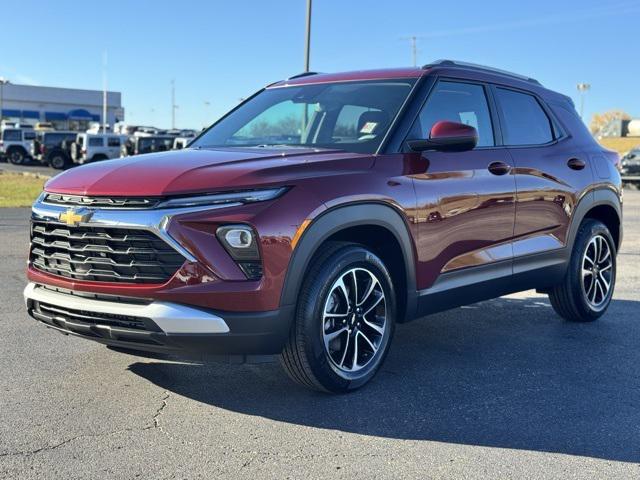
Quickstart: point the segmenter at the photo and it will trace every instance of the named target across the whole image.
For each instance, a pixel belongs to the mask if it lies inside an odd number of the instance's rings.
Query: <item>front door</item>
[[[477,146],[473,151],[459,152],[424,152],[422,156],[426,164],[426,172],[412,176],[417,196],[418,217],[417,280],[419,290],[431,287],[442,274],[489,265],[496,266],[495,275],[509,277],[512,269],[512,245],[515,211],[515,181],[512,172],[513,164],[507,149],[496,147],[493,124],[485,85],[448,80],[441,80],[435,85],[411,130],[409,138],[425,138],[435,122],[445,120],[468,124],[476,128],[480,137]]]

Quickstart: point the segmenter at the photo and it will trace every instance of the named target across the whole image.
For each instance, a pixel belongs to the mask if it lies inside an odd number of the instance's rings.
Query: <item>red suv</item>
[[[602,315],[611,301],[616,275],[616,256],[621,240],[622,194],[617,155],[600,147],[585,128],[568,97],[549,90],[533,79],[494,69],[444,60],[423,67],[330,74],[305,73],[267,86],[215,123],[184,150],[142,155],[75,168],[50,180],[33,207],[26,299],[29,314],[49,327],[119,348],[187,354],[261,355],[278,353],[290,377],[307,387],[334,392],[350,391],[367,383],[379,369],[390,346],[395,324],[461,305],[532,288],[548,293],[556,313],[570,321],[592,321]]]

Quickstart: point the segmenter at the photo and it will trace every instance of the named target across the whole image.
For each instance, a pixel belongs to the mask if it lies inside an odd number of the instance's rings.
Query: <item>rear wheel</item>
[[[55,152],[50,156],[49,161],[50,166],[56,169],[62,170],[62,169],[66,168],[69,162],[67,157],[64,153],[60,152]]]
[[[23,149],[14,147],[9,149],[7,153],[7,157],[10,163],[18,165],[23,164],[26,159],[26,153]]]
[[[556,312],[566,320],[578,322],[587,322],[595,320],[604,314],[611,301],[615,285],[616,275],[616,247],[610,232],[604,224],[596,220],[586,219],[579,228],[568,270],[562,282],[551,290],[549,294],[551,304]]]
[[[304,386],[318,390],[338,393],[357,389],[372,379],[386,356],[394,330],[396,309],[394,289],[390,275],[382,260],[363,246],[343,243],[328,243],[317,256],[303,283],[295,318],[288,342],[282,353],[282,364],[291,378]]]

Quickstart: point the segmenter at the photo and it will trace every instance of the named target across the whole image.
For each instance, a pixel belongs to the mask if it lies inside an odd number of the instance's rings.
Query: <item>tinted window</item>
[[[108,146],[111,147],[119,147],[120,145],[120,138],[118,137],[109,137],[108,140]]]
[[[36,135],[34,131],[28,130],[23,132],[24,138],[26,140],[34,140],[36,137]]]
[[[410,136],[411,139],[420,139],[427,138],[432,127],[436,122],[445,120],[461,123],[472,126],[478,131],[479,138],[477,146],[494,146],[494,139],[491,118],[484,89],[481,85],[442,81],[438,83],[434,90],[429,97],[412,128]]]
[[[536,98],[530,95],[500,88],[496,88],[497,96],[500,108],[504,117],[503,134],[505,145],[528,145],[545,144],[550,142],[554,139],[551,122]]]
[[[103,140],[103,138],[99,137],[89,137],[88,142],[88,146],[96,147],[100,147],[104,145]]]
[[[415,79],[398,79],[381,81],[328,83],[268,88],[253,97],[221,120],[202,135],[194,142],[193,147],[217,147],[240,146],[244,147],[293,146],[339,149],[355,152],[372,153],[377,150],[397,113],[413,87]]]
[[[3,140],[8,141],[22,141],[22,132],[19,130],[12,129],[10,130],[4,130],[2,136]]]
[[[43,143],[48,146],[55,146],[60,145],[66,140],[74,140],[76,135],[72,135],[63,133],[49,133],[44,135],[43,139]]]

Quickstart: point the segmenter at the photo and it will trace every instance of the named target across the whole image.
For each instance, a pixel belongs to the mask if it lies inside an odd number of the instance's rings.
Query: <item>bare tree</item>
[[[620,110],[611,110],[606,112],[593,115],[590,125],[590,129],[591,133],[595,134],[608,124],[613,120],[627,120],[631,119],[631,116],[625,112]]]

